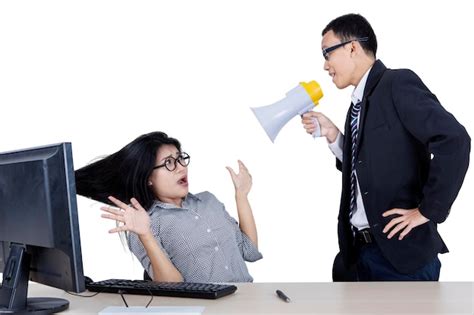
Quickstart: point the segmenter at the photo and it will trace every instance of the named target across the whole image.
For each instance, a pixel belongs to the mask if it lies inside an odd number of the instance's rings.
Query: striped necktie
[[[351,111],[351,121],[350,123],[351,131],[351,181],[350,209],[349,217],[352,218],[352,216],[356,210],[357,206],[356,201],[356,184],[355,165],[357,145],[358,129],[358,125],[359,115],[361,108],[361,101],[352,106]]]

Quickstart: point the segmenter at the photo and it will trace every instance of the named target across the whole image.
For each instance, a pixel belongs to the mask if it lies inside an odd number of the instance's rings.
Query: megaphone
[[[286,97],[279,101],[270,105],[255,108],[251,108],[263,128],[272,142],[273,142],[281,129],[287,122],[297,115],[301,115],[309,111],[319,104],[319,100],[324,96],[319,84],[315,81],[311,81],[307,83],[302,82],[286,94]],[[314,119],[316,130],[313,134],[314,138],[320,136],[320,130],[318,120]]]

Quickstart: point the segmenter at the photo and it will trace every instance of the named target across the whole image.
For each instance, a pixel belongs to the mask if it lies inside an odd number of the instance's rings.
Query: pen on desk
[[[288,303],[292,300],[287,296],[280,290],[276,290],[276,293],[279,298]]]

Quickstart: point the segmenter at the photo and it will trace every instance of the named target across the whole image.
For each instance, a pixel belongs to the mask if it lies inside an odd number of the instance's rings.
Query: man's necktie
[[[350,210],[349,217],[352,218],[352,216],[356,210],[356,188],[357,182],[356,184],[355,166],[357,145],[358,129],[358,125],[359,115],[361,108],[361,101],[351,107],[351,120],[350,122],[351,130],[351,181]]]

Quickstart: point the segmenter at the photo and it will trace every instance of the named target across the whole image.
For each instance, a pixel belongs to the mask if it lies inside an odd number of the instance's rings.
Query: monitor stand
[[[64,299],[54,298],[27,298],[28,289],[29,267],[29,256],[24,245],[12,243],[10,249],[10,253],[3,272],[3,281],[0,290],[0,314],[35,314],[35,315],[56,313],[67,309],[69,305],[69,301]]]

